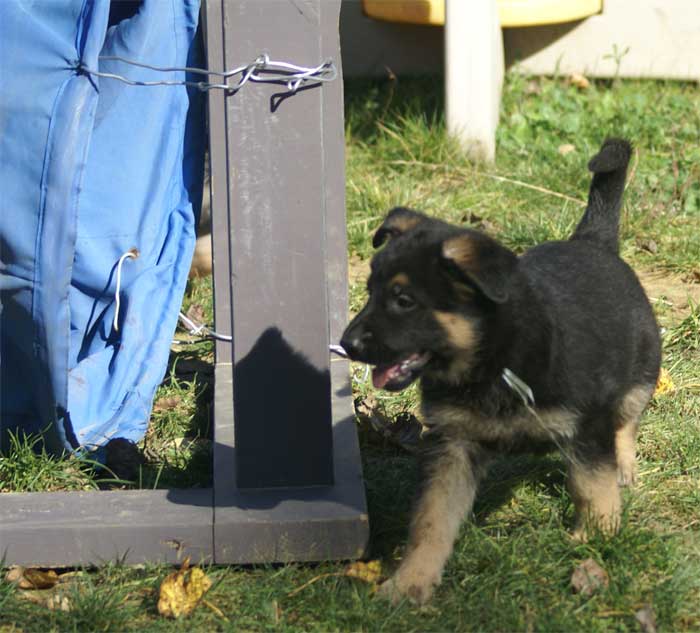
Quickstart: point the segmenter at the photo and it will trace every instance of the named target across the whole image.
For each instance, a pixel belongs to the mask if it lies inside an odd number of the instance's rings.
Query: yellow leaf
[[[197,607],[203,596],[213,584],[200,567],[189,568],[189,557],[182,564],[181,569],[168,575],[161,584],[157,607],[160,614],[169,617],[176,618],[189,615]]]
[[[345,570],[345,575],[349,577],[355,578],[371,584],[375,584],[379,582],[382,577],[381,561],[377,560],[366,562],[358,561],[349,565]]]
[[[52,570],[43,571],[35,568],[26,568],[19,566],[15,566],[10,568],[6,575],[6,581],[17,585],[19,589],[27,590],[52,588],[59,582],[59,578],[56,572]]]
[[[662,367],[658,378],[655,392],[653,397],[658,397],[674,391],[675,390],[675,386],[669,371]]]

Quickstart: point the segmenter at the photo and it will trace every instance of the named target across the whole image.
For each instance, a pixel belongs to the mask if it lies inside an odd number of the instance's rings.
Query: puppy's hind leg
[[[576,511],[576,525],[573,536],[576,540],[587,541],[589,528],[597,528],[612,535],[619,528],[621,505],[621,497],[617,479],[617,464],[615,452],[615,438],[613,425],[597,425],[598,434],[590,436],[593,425],[589,425],[589,437],[579,439],[571,453],[567,455],[569,466],[568,486]]]
[[[639,425],[639,420],[642,412],[651,398],[654,390],[654,386],[637,386],[632,389],[624,396],[618,409],[617,425],[615,435],[615,449],[618,473],[618,482],[620,486],[632,486],[636,481],[637,470],[636,455],[636,438]]]
[[[444,443],[434,455],[429,467],[427,480],[414,512],[410,528],[409,541],[402,563],[393,576],[380,587],[379,594],[395,603],[405,597],[421,605],[429,600],[435,588],[440,582],[445,564],[452,551],[462,520],[472,509],[479,481],[486,468],[483,452],[475,445],[468,442],[453,441]]]
[[[588,532],[591,527],[596,527],[605,532],[612,534],[619,528],[621,505],[621,499],[617,479],[617,470],[613,459],[601,459],[593,461],[578,461],[570,463],[568,485],[576,510],[576,525],[573,536],[575,540],[586,541],[588,537]]]

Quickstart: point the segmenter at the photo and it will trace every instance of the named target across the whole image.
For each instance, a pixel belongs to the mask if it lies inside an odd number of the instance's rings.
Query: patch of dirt
[[[349,285],[351,286],[356,283],[364,283],[369,275],[370,269],[370,259],[363,260],[358,255],[353,254],[349,256],[348,265],[348,277]]]
[[[691,311],[689,299],[696,304],[700,303],[700,283],[693,283],[696,277],[656,270],[639,270],[637,274],[652,304],[659,319],[665,325],[673,325],[683,320]]]

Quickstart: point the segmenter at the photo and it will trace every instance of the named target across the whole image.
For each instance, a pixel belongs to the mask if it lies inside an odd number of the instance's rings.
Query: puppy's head
[[[490,238],[476,231],[458,228],[406,208],[394,208],[374,236],[373,245],[379,247],[388,242],[373,258],[368,283],[369,301],[344,331],[341,343],[352,359],[373,365],[374,387],[397,391],[408,386],[422,374],[433,373],[463,378],[475,364],[488,319],[508,300],[517,258],[513,253]]]

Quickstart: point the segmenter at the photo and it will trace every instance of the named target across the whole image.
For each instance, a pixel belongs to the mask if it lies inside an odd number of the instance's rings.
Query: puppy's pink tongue
[[[386,365],[384,366],[377,366],[372,369],[372,378],[373,386],[377,389],[382,389],[387,383],[391,378],[392,369],[393,371],[396,366],[394,365]]]

